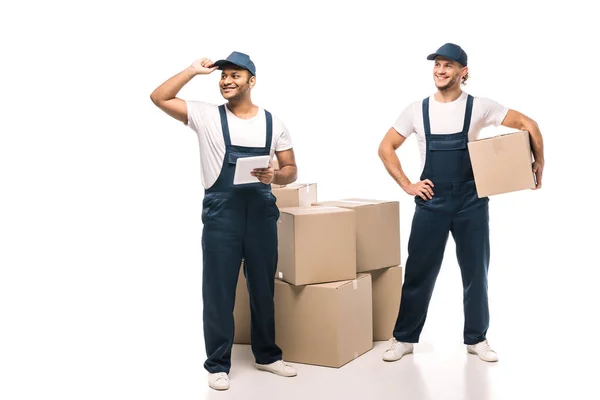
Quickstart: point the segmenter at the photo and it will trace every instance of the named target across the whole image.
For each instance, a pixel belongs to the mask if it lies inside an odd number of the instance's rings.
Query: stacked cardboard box
[[[281,346],[286,361],[332,367],[340,367],[370,350],[374,340],[386,340],[391,337],[399,306],[402,281],[402,270],[400,266],[399,213],[398,202],[356,199],[318,203],[317,198],[317,184],[293,184],[273,189],[280,212],[278,227],[279,257],[275,283],[275,303],[276,343]],[[236,328],[234,343],[250,344],[250,322],[248,296],[244,274],[240,272],[234,313]]]
[[[372,278],[373,328],[373,341],[385,341],[391,338],[397,317],[401,300],[401,291],[403,279],[402,270],[402,266],[398,266],[390,267],[369,272]]]
[[[276,342],[281,347],[285,360],[295,362],[330,367],[340,367],[370,350],[373,344],[371,275],[359,274],[356,279],[300,286],[296,286],[280,280],[276,280],[275,291],[275,310]]]
[[[400,264],[400,249],[399,203],[395,201],[387,201],[356,199],[347,199],[339,201],[315,202],[313,206],[331,206],[343,208],[355,211],[356,229],[357,272],[364,272],[376,270]]]

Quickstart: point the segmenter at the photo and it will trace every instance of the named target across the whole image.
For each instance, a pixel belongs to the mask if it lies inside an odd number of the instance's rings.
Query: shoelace
[[[482,350],[485,354],[486,353],[491,350],[490,347],[490,345],[485,341],[480,343],[476,346],[481,352]]]
[[[218,372],[215,378],[215,382],[216,381],[223,378],[223,379],[227,379],[227,374],[224,372],[220,372],[219,374]]]
[[[401,344],[402,343],[398,342],[395,338],[391,338],[393,339],[390,339],[391,346],[391,350],[395,351],[398,350]]]

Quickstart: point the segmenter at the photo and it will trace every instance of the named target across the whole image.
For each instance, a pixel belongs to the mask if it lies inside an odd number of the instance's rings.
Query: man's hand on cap
[[[213,72],[218,69],[218,67],[214,65],[213,61],[207,58],[202,58],[200,59],[195,61],[191,64],[190,69],[196,74],[209,74]]]

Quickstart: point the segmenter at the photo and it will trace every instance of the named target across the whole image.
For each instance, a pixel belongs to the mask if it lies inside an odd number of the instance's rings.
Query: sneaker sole
[[[297,373],[291,374],[282,374],[275,372],[270,369],[259,364],[255,364],[257,369],[263,371],[269,372],[279,376],[286,377],[292,377],[297,376]]]
[[[480,360],[487,362],[497,362],[498,360],[499,359],[493,360],[486,360],[481,358],[475,351],[468,348],[467,347],[467,352],[471,354],[477,355]]]
[[[208,386],[214,390],[220,391],[224,391],[229,389],[229,386],[223,388],[219,387],[215,387],[215,386],[209,384],[210,385]]]

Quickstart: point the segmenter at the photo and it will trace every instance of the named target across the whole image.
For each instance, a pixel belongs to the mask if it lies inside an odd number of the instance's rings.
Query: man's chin
[[[236,95],[235,93],[227,93],[221,92],[223,98],[227,100],[235,99]]]

